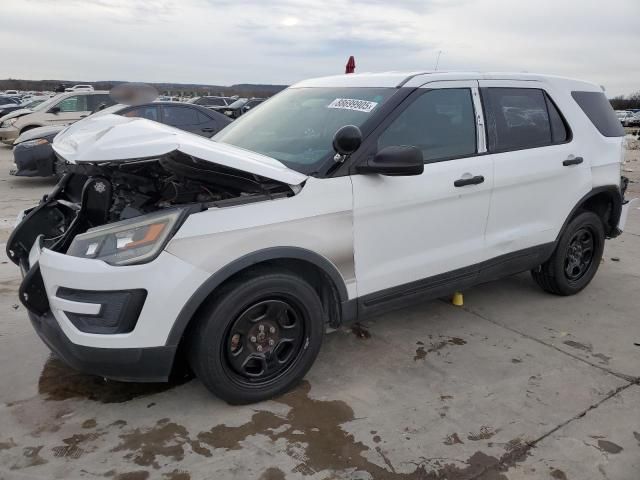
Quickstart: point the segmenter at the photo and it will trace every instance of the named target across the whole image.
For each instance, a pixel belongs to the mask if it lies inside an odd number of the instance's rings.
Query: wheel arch
[[[580,199],[570,212],[560,230],[556,238],[556,244],[568,224],[580,211],[585,210],[594,212],[602,219],[606,237],[613,237],[617,236],[616,228],[620,218],[623,201],[619,186],[613,185],[608,185],[594,188]]]
[[[297,247],[271,247],[242,256],[211,275],[192,295],[183,307],[175,321],[165,344],[176,346],[180,344],[187,329],[200,308],[211,295],[230,280],[257,267],[283,268],[292,271],[309,281],[319,294],[321,300],[327,309],[331,325],[337,325],[347,317],[355,316],[354,301],[349,301],[346,285],[342,276],[334,264],[324,257],[312,251]]]

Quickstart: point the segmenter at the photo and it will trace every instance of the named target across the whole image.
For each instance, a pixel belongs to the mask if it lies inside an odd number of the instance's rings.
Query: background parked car
[[[196,97],[190,100],[189,103],[199,105],[215,110],[220,111],[224,109],[233,103],[237,98],[218,96],[203,96],[201,97]]]
[[[32,128],[49,125],[67,125],[86,117],[103,106],[109,106],[115,103],[111,98],[108,91],[95,91],[93,92],[70,92],[58,95],[39,105],[32,110],[24,109],[14,111],[0,119],[0,141],[11,145],[19,135]]]
[[[67,92],[88,91],[94,91],[94,89],[91,85],[85,84],[80,84],[71,87],[65,88],[66,93]]]
[[[626,117],[624,121],[622,122],[623,126],[628,127],[635,127],[640,126],[640,111],[632,113],[632,115]]]
[[[219,113],[197,105],[189,104],[177,104],[173,102],[154,102],[136,106],[114,105],[97,112],[96,116],[112,113],[128,117],[139,117],[167,124],[195,134],[210,138],[232,121]],[[58,133],[66,128],[65,126],[46,126],[29,130],[16,139],[13,150],[14,158],[14,164],[10,171],[10,175],[33,177],[45,177],[62,173],[61,171],[56,172],[56,158],[51,146],[52,141]]]
[[[17,109],[21,108],[21,104],[20,100],[16,97],[4,95],[0,95],[0,117],[1,117],[10,112]]]
[[[251,109],[254,108],[265,100],[261,98],[253,98],[249,99],[245,98],[240,98],[223,110],[224,114],[229,117],[235,119],[239,117]]]
[[[21,102],[17,100],[17,103],[9,103],[3,104],[4,99],[9,99],[12,97],[4,97],[0,96],[0,118],[14,111],[24,109],[32,110],[38,105],[42,103],[50,97],[42,96],[38,97],[34,96],[24,97]]]

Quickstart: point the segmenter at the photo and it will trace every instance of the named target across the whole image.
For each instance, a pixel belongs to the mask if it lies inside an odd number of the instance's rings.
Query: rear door
[[[202,135],[202,127],[203,119],[200,117],[197,109],[189,106],[173,105],[162,105],[162,122],[185,131]]]
[[[404,107],[387,119],[361,147],[365,159],[385,147],[395,145],[412,145],[422,150],[425,163],[423,175],[414,176],[352,175],[354,203],[354,250],[358,293],[365,307],[429,290],[436,286],[444,288],[473,282],[477,274],[477,264],[486,258],[484,235],[489,208],[493,176],[492,158],[484,153],[484,130],[476,81],[444,81],[429,83],[415,92],[403,102]]]
[[[480,85],[488,132],[488,149],[495,168],[494,186],[486,234],[487,246],[490,256],[494,257],[553,242],[558,234],[569,212],[591,188],[591,173],[589,152],[585,151],[578,142],[573,141],[571,130],[553,98],[554,93],[551,87],[541,82],[497,80],[480,80]]]

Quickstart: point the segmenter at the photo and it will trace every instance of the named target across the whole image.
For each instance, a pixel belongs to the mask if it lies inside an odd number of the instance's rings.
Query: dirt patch
[[[481,426],[479,432],[475,433],[470,433],[467,437],[468,440],[475,441],[486,440],[491,438],[501,430],[495,430],[490,427],[486,426]]]
[[[48,463],[45,459],[40,456],[40,452],[44,446],[40,446],[34,446],[24,447],[22,453],[22,457],[17,460],[11,468],[11,470],[19,470],[25,468],[41,465]]]
[[[92,451],[93,449],[89,444],[106,433],[102,432],[99,433],[75,434],[63,440],[64,445],[55,446],[51,449],[55,457],[61,457],[74,459],[78,458],[88,451]]]
[[[566,475],[562,470],[558,469],[553,469],[550,473],[551,477],[557,480],[567,480],[567,476]]]
[[[604,452],[612,454],[617,454],[624,450],[623,449],[622,447],[610,441],[604,440],[599,440],[597,441],[598,449],[599,449]]]
[[[163,478],[167,479],[168,480],[190,480],[191,476],[189,472],[178,470],[174,470],[171,472],[163,474]]]
[[[612,357],[599,353],[593,353],[593,348],[591,345],[587,345],[571,340],[567,340],[562,343],[568,346],[585,352],[590,354],[594,357],[599,359],[603,364],[608,364]]]
[[[50,357],[46,362],[38,382],[38,389],[40,394],[44,395],[46,400],[60,401],[72,398],[83,398],[103,403],[120,403],[166,391],[177,386],[187,382],[188,378],[171,383],[129,383],[106,380],[101,377],[84,374],[72,369],[56,358]]]
[[[440,350],[450,345],[461,346],[466,344],[466,341],[458,337],[446,337],[440,336],[441,340],[435,342],[431,342],[429,348],[425,348],[425,344],[421,341],[415,342],[418,346],[415,352],[414,361],[425,359],[429,353],[435,353],[440,356]]]
[[[277,467],[271,467],[264,471],[259,478],[259,480],[285,480],[285,473]]]
[[[97,425],[97,423],[95,419],[87,419],[89,420],[85,420],[82,424],[82,428],[87,429],[95,428]]]
[[[357,337],[361,339],[367,339],[371,338],[371,334],[368,328],[365,326],[359,323],[355,323],[355,324],[351,326],[351,332]]]
[[[175,461],[182,461],[185,456],[185,446],[189,445],[194,452],[207,457],[211,456],[210,450],[200,446],[199,442],[191,440],[185,427],[177,424],[166,418],[158,421],[155,426],[148,429],[137,428],[132,431],[120,435],[121,443],[111,450],[113,452],[126,451],[125,458],[131,460],[139,466],[152,466],[157,469],[161,467],[156,457],[160,456],[167,457]]]
[[[464,442],[460,439],[458,434],[457,433],[453,433],[453,434],[448,435],[445,439],[443,443],[449,446],[457,444],[464,444]]]

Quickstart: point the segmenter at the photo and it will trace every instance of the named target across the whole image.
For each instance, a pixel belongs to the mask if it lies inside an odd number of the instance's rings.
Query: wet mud
[[[166,391],[185,383],[191,379],[186,377],[166,383],[137,383],[119,382],[81,373],[71,368],[52,355],[46,362],[38,382],[38,391],[47,400],[59,401],[74,398],[88,399],[102,403],[120,403]]]
[[[440,338],[444,338],[443,340],[439,340],[435,342],[431,342],[429,348],[425,348],[424,343],[420,341],[416,342],[418,346],[415,352],[414,361],[425,359],[429,353],[435,353],[440,356],[440,350],[450,345],[459,346],[465,345],[468,342],[458,337],[444,337],[440,336]]]

